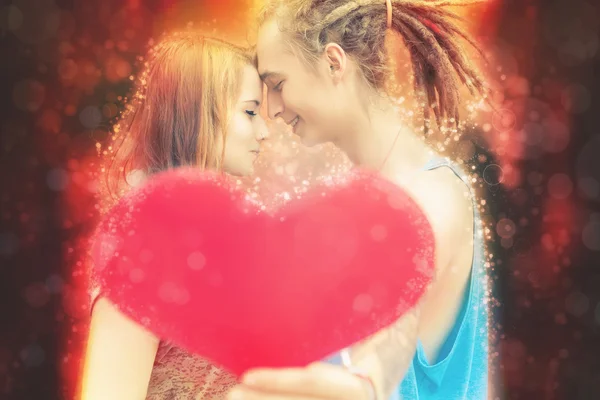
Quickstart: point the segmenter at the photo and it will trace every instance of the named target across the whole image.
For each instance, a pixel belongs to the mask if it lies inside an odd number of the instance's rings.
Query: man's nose
[[[268,114],[270,119],[275,119],[281,116],[285,108],[280,94],[271,92],[267,96]]]

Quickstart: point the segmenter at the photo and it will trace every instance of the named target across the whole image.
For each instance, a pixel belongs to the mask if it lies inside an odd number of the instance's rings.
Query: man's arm
[[[414,356],[417,342],[419,306],[417,305],[392,325],[378,332],[367,340],[353,347],[351,354],[352,364],[361,371],[365,372],[372,380],[376,390],[378,399],[387,399],[402,380]]]
[[[466,187],[449,169],[444,168],[428,172],[434,181],[429,181],[424,179],[412,181],[409,185],[404,185],[423,208],[428,217],[435,235],[436,247],[434,276],[425,294],[414,308],[389,327],[382,330],[353,348],[352,359],[353,365],[365,371],[372,378],[379,399],[387,399],[401,382],[415,354],[423,311],[429,299],[436,298],[440,290],[448,290],[437,285],[441,280],[455,280],[454,272],[450,272],[449,266],[456,264],[470,271],[470,264],[467,260],[472,259],[473,215],[471,199]],[[440,336],[440,332],[436,332],[436,336]],[[425,324],[421,324],[422,331]]]

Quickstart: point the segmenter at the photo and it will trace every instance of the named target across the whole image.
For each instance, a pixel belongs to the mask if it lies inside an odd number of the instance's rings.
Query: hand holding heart
[[[368,381],[353,374],[343,367],[322,363],[315,363],[306,367],[300,368],[268,369],[253,370],[244,376],[241,384],[230,391],[227,396],[227,400],[281,400],[285,399],[312,400],[373,400],[373,389]]]
[[[124,197],[105,217],[99,227],[92,250],[95,277],[104,295],[125,313],[157,335],[201,355],[239,375],[254,367],[300,367],[323,358],[364,338],[391,324],[419,300],[432,276],[434,262],[432,230],[423,212],[404,190],[371,173],[356,170],[337,185],[316,187],[301,199],[288,203],[274,213],[264,212],[223,176],[194,169],[181,169],[155,175],[147,184]]]

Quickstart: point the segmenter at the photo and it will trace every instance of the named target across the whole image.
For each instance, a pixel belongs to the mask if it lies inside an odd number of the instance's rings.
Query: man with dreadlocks
[[[419,133],[413,132],[402,119],[387,87],[392,73],[385,43],[386,33],[396,33],[409,49],[415,90],[423,101],[427,131],[430,109],[442,131],[457,132],[460,105],[459,90],[462,82],[474,95],[485,95],[484,83],[470,62],[460,42],[476,45],[457,25],[458,17],[443,6],[468,4],[474,1],[364,0],[289,0],[269,3],[262,14],[257,43],[258,70],[268,90],[268,110],[270,118],[282,118],[307,146],[328,142],[334,143],[357,165],[376,170],[409,191],[429,216],[436,236],[436,260],[434,280],[419,305],[388,328],[352,348],[345,367],[320,363],[303,368],[250,371],[229,395],[230,399],[267,400],[292,399],[299,400],[335,399],[346,400],[402,398],[407,399],[482,399],[487,397],[488,363],[488,340],[484,248],[478,214],[467,178],[457,166],[436,154]]]

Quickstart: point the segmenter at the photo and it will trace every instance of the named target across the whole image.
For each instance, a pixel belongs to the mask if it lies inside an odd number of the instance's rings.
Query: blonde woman
[[[150,51],[145,69],[140,75],[138,89],[120,126],[124,133],[122,141],[111,168],[119,172],[120,181],[136,172],[144,176],[179,166],[195,166],[201,169],[213,169],[239,176],[251,174],[263,140],[267,134],[266,126],[258,113],[262,98],[262,85],[250,54],[245,50],[222,41],[191,33],[184,33],[169,36]],[[93,308],[81,395],[82,400],[189,399],[220,399],[235,382],[233,377],[201,358],[193,355],[152,334],[126,316],[100,293]]]

